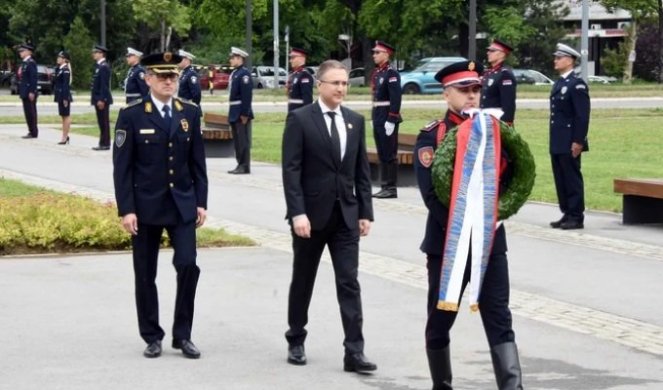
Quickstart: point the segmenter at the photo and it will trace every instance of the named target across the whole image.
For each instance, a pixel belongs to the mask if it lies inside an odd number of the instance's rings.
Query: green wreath
[[[534,158],[526,141],[514,129],[503,122],[500,122],[501,145],[506,151],[510,159],[509,163],[512,170],[512,176],[505,189],[499,197],[498,214],[498,220],[504,220],[515,214],[527,200],[533,188],[535,177],[535,165]],[[435,193],[441,202],[448,207],[450,203],[453,174],[456,152],[458,127],[447,133],[437,149],[434,158],[432,169],[432,176]]]

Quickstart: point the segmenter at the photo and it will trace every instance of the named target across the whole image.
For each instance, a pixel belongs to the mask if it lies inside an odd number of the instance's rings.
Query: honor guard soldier
[[[72,74],[70,64],[70,54],[64,51],[60,51],[57,57],[57,62],[58,66],[56,67],[54,81],[54,100],[58,105],[58,113],[62,119],[62,136],[59,145],[65,145],[69,143],[69,133],[71,122],[70,110],[71,106],[72,98],[70,86],[72,79]]]
[[[376,65],[371,78],[371,84],[373,99],[372,118],[373,132],[380,162],[381,190],[372,197],[385,199],[390,198],[397,198],[397,186],[398,164],[397,156],[398,144],[398,132],[399,124],[402,120],[400,112],[402,92],[400,81],[400,75],[397,70],[390,66],[390,58],[394,51],[393,47],[383,41],[376,41],[373,51],[373,59]]]
[[[292,71],[287,84],[288,104],[288,112],[312,103],[313,99],[313,92],[314,78],[304,67],[308,53],[305,50],[292,47],[289,55],[289,59]]]
[[[228,171],[231,174],[250,174],[250,152],[252,135],[251,122],[254,117],[252,109],[252,94],[253,84],[249,70],[244,66],[245,60],[249,54],[245,51],[236,47],[232,47],[229,60],[230,64],[234,69],[230,76],[229,95],[229,109],[228,120],[231,126],[237,164],[235,169]]]
[[[584,225],[584,183],[581,168],[581,152],[589,150],[587,137],[590,117],[590,100],[588,87],[584,80],[574,73],[575,61],[580,58],[580,53],[567,45],[558,43],[554,55],[554,69],[559,73],[560,77],[553,86],[550,97],[550,149],[552,168],[560,210],[564,215],[558,220],[550,223],[551,227],[565,229],[582,229]]]
[[[192,54],[183,50],[179,50],[177,55],[181,56],[182,60],[179,66],[181,70],[179,81],[178,97],[188,100],[200,106],[202,94],[198,74],[192,65],[192,62],[196,57]]]
[[[418,136],[414,151],[414,166],[419,189],[428,213],[424,239],[420,247],[427,257],[428,281],[428,296],[427,301],[428,317],[425,332],[427,357],[434,389],[452,389],[452,376],[450,352],[450,330],[457,316],[458,302],[471,274],[475,284],[474,273],[470,270],[476,266],[471,255],[471,250],[481,250],[481,243],[466,251],[467,258],[452,259],[453,270],[446,263],[449,259],[445,256],[446,242],[459,243],[458,247],[468,242],[458,242],[458,230],[450,226],[464,226],[463,213],[451,215],[456,208],[445,206],[439,199],[434,188],[432,167],[436,150],[448,132],[456,128],[468,119],[467,110],[476,109],[480,103],[481,82],[480,77],[482,66],[470,61],[463,61],[445,67],[434,76],[443,86],[448,108],[444,118],[427,124]],[[512,324],[512,318],[509,306],[509,283],[505,229],[502,224],[496,224],[498,228],[485,227],[483,231],[494,231],[492,247],[486,250],[489,254],[483,281],[476,284],[481,287],[478,302],[478,307],[489,344],[496,379],[499,390],[511,390],[522,389],[520,364]],[[442,274],[446,275],[444,286],[457,286],[460,291],[453,299],[453,307],[438,308]],[[493,168],[494,175],[500,178],[500,188],[509,175],[508,164],[504,176],[500,175],[502,164]],[[468,204],[467,196],[464,201],[455,201],[456,205],[477,206]],[[458,166],[454,166],[454,171],[465,171]],[[474,193],[485,200],[481,193]]]
[[[92,51],[92,57],[96,62],[93,76],[91,94],[91,103],[95,108],[100,134],[99,144],[91,149],[98,151],[110,150],[110,124],[109,117],[110,105],[113,104],[113,98],[111,92],[111,70],[106,58],[107,48],[100,45],[95,45]]]
[[[22,102],[25,119],[28,129],[28,133],[21,138],[29,139],[38,137],[37,114],[36,106],[38,95],[38,82],[37,65],[32,56],[34,50],[34,46],[28,43],[23,43],[18,46],[18,53],[22,60],[21,66],[18,70],[18,92]]]
[[[116,126],[113,156],[115,195],[122,226],[132,237],[133,264],[135,275],[135,293],[140,335],[147,345],[143,353],[146,358],[156,358],[162,354],[161,342],[166,334],[159,324],[158,296],[155,281],[162,234],[165,228],[174,251],[172,262],[177,274],[177,283],[172,334],[172,347],[181,350],[185,357],[195,359],[200,357],[200,352],[191,340],[195,296],[200,270],[196,263],[196,228],[204,224],[206,217],[208,182],[198,106],[185,100],[174,97],[177,91],[180,56],[169,52],[146,55],[140,63],[146,68],[146,80],[151,93],[120,110]]]
[[[490,68],[485,71],[482,78],[481,108],[499,108],[504,112],[500,119],[508,124],[512,125],[515,117],[516,101],[516,82],[515,77],[511,69],[504,65],[504,61],[513,50],[513,48],[500,40],[494,39],[487,49],[487,57]]]
[[[128,104],[135,100],[137,100],[147,95],[149,89],[144,79],[145,77],[145,71],[140,64],[140,60],[143,54],[143,53],[130,47],[129,47],[125,56],[127,64],[130,66],[124,83],[126,102]]]

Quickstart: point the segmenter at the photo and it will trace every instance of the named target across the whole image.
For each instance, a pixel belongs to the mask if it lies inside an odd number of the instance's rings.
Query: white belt
[[[230,101],[229,104],[231,106],[237,105],[241,105],[242,103],[242,101]]]
[[[141,95],[141,93],[128,93],[127,92],[126,97],[140,97]]]
[[[302,104],[304,103],[303,99],[290,99],[289,98],[288,103],[297,104]]]
[[[379,102],[374,102],[372,103],[373,107],[383,107],[390,106],[391,102],[389,101],[383,101]]]

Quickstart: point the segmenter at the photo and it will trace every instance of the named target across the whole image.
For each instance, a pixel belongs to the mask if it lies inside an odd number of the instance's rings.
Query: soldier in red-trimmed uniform
[[[513,50],[513,48],[500,40],[494,39],[491,44],[487,49],[487,57],[490,68],[483,73],[482,80],[482,85],[481,108],[500,108],[504,114],[500,119],[512,126],[515,117],[516,101],[516,81],[512,70],[504,65],[504,61]]]
[[[289,55],[289,59],[292,71],[289,77],[287,85],[288,103],[288,112],[312,103],[313,99],[313,90],[314,78],[304,67],[308,53],[303,49],[292,47]]]

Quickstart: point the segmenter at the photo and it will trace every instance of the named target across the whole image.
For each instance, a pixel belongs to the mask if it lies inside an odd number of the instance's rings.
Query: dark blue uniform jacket
[[[22,61],[21,68],[21,76],[19,80],[18,89],[19,95],[21,99],[28,99],[30,93],[37,94],[38,83],[38,79],[37,64],[31,56],[28,60]]]
[[[72,101],[72,97],[70,88],[71,74],[69,66],[65,65],[64,67],[57,66],[54,81],[54,101],[58,102],[66,100],[70,102]]]
[[[402,120],[400,113],[402,94],[400,79],[400,74],[387,63],[386,65],[375,69],[372,77],[373,101],[372,118],[374,127],[382,128],[385,122],[400,123]],[[376,103],[383,104],[376,107]]]
[[[183,69],[180,75],[179,82],[179,86],[178,97],[188,100],[200,106],[201,98],[201,89],[198,74],[192,66],[188,66],[187,68]]]
[[[146,83],[144,79],[145,75],[145,71],[141,66],[137,64],[129,69],[125,83],[126,104],[146,96],[149,92],[149,88]]]
[[[584,80],[572,72],[565,78],[560,78],[553,86],[550,97],[550,154],[565,154],[570,153],[572,142],[583,144],[583,150],[588,152],[589,148],[587,138],[590,113],[590,101],[588,87]]]
[[[113,100],[110,88],[111,78],[111,71],[106,59],[100,63],[95,64],[95,70],[93,76],[91,94],[91,104],[95,106],[98,101],[103,101],[108,105],[112,104]]]
[[[505,122],[512,123],[515,117],[516,101],[516,81],[513,73],[511,69],[501,64],[493,68],[486,70],[483,75],[481,98],[481,108],[500,108],[504,113],[500,119]]]
[[[254,118],[251,104],[252,102],[252,94],[253,86],[250,72],[243,66],[234,70],[230,76],[229,99],[229,111],[228,120],[231,124],[239,121],[241,116],[246,116],[252,119]]]
[[[291,73],[288,84],[288,112],[312,103],[313,99],[313,91],[314,77],[303,67],[299,67]]]

